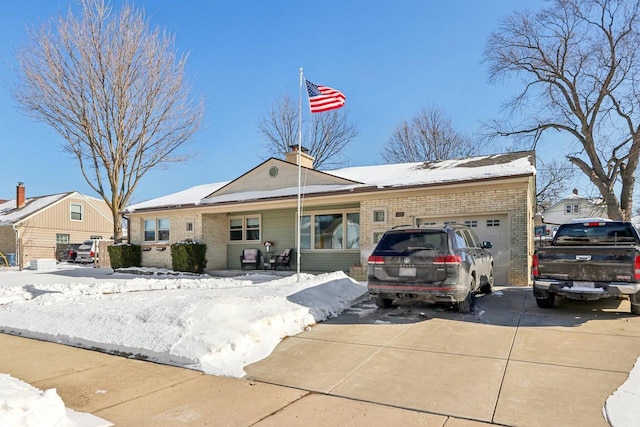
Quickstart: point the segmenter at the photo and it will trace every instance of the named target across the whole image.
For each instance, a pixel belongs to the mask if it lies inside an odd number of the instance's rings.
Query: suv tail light
[[[634,263],[634,279],[636,280],[640,280],[640,255],[636,255]]]
[[[90,253],[90,257],[94,257],[95,255],[95,254],[92,250]]]
[[[532,274],[534,278],[537,278],[539,273],[538,267],[539,265],[539,261],[538,254],[534,254],[532,258]],[[638,267],[639,257],[637,256],[635,261],[636,265],[636,276],[638,276]]]
[[[384,258],[381,256],[372,255],[368,257],[368,264],[384,264]]]
[[[460,256],[454,255],[447,255],[443,256],[436,256],[433,261],[433,264],[440,264],[449,265],[447,264],[456,265],[461,264],[462,260]]]

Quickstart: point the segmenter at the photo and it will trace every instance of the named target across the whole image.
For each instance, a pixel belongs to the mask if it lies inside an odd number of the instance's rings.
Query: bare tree
[[[568,186],[575,174],[573,169],[568,161],[564,159],[555,159],[545,162],[538,159],[536,182],[537,186],[536,195],[538,210],[544,211],[564,196],[568,190]]]
[[[321,113],[312,114],[310,119],[303,118],[303,129],[308,129],[303,134],[303,144],[314,158],[314,167],[319,169],[343,166],[345,162],[341,156],[348,145],[357,135],[356,127],[348,121],[348,110],[342,108]],[[284,153],[290,151],[290,146],[298,144],[299,134],[299,107],[289,96],[285,95],[282,98],[272,104],[269,114],[258,123],[258,129],[265,139],[265,150],[271,155],[279,157]]]
[[[30,30],[31,44],[18,52],[19,82],[14,91],[14,96],[22,108],[35,118],[51,125],[66,141],[63,149],[77,157],[84,179],[107,203],[113,215],[114,238],[120,241],[122,234],[120,213],[126,206],[135,188],[144,174],[154,167],[171,162],[185,160],[175,152],[197,131],[203,116],[203,103],[192,99],[184,74],[186,56],[177,57],[174,47],[174,37],[156,29],[151,31],[142,13],[125,3],[119,14],[113,14],[110,6],[103,0],[80,0],[82,16],[75,16],[70,8],[66,16],[61,15],[44,24]]]
[[[471,139],[455,130],[450,119],[439,108],[431,107],[427,109],[423,108],[409,122],[404,121],[395,128],[383,149],[382,156],[388,162],[408,162],[437,161],[456,158],[464,158],[472,156],[479,152],[478,145],[473,143]]]
[[[596,187],[607,205],[609,217],[613,219],[630,219],[632,211],[635,178],[640,152],[640,101],[638,87],[640,72],[640,36],[638,32],[639,2],[626,0],[555,0],[551,6],[537,13],[523,12],[513,14],[503,21],[498,31],[490,36],[485,53],[491,81],[514,76],[521,77],[524,86],[523,91],[506,105],[511,112],[525,115],[520,124],[512,125],[508,120],[491,123],[494,134],[529,138],[533,148],[546,131],[554,129],[570,136],[578,148],[566,156]]]

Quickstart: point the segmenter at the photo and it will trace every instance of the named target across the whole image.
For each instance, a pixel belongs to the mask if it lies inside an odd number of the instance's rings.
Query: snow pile
[[[31,283],[18,286],[0,286],[0,331],[13,334],[132,356],[161,363],[192,368],[210,374],[237,377],[246,375],[242,367],[268,356],[282,338],[297,334],[310,325],[340,313],[366,294],[366,287],[340,272],[318,275],[302,274],[282,277],[257,273],[231,278],[154,276],[130,277],[124,280],[97,279],[89,283],[66,281],[44,284]],[[110,277],[119,278],[117,273]]]
[[[607,398],[603,411],[606,419],[612,427],[629,427],[638,426],[640,418],[640,407],[637,402],[640,401],[640,358],[636,362],[627,379],[612,395]]]

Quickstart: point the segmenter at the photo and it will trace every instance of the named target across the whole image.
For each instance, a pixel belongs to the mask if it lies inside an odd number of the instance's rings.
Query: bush
[[[199,273],[199,274],[203,273],[206,266],[206,245],[193,242],[186,242],[184,243],[175,243],[171,245],[172,269],[176,271]]]
[[[141,266],[142,255],[141,246],[129,244],[116,244],[108,247],[109,256],[110,256],[111,267],[115,270],[120,268],[137,267]]]

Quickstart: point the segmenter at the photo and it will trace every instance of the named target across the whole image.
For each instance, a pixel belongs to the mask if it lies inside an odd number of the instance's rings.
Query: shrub
[[[207,245],[193,242],[171,243],[172,270],[177,271],[199,273],[199,274],[203,273],[206,266],[206,246]]]
[[[141,267],[142,254],[141,247],[142,246],[130,244],[116,244],[108,247],[109,256],[110,256],[111,267],[115,270],[120,268],[135,267]]]

